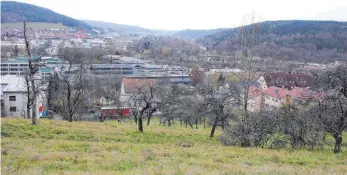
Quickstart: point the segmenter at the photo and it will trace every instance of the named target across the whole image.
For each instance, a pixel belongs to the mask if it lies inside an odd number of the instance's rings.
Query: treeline
[[[151,36],[147,36],[128,45],[127,50],[137,54],[141,54],[142,58],[147,59],[152,59],[158,63],[164,64],[177,65],[181,65],[182,62],[189,62],[194,60],[198,56],[204,52],[200,47],[200,46],[191,40],[187,40],[181,39],[175,37]]]
[[[77,20],[67,16],[59,14],[48,9],[29,4],[25,3],[21,3],[12,1],[2,1],[1,4],[1,21],[2,23],[11,22],[22,22],[25,20],[29,22],[36,22],[57,23],[61,23],[66,26],[79,28],[91,31],[91,27],[86,23],[82,21]]]
[[[343,60],[347,54],[347,22],[321,21],[299,21],[269,21],[241,27],[242,29],[251,30],[251,28],[255,26],[260,27],[258,32],[259,38],[256,42],[256,47],[262,51],[258,56],[265,57],[269,57],[297,61],[310,61],[317,62]],[[231,53],[243,48],[238,37],[240,28],[233,29],[227,30],[210,35],[198,40],[200,42],[210,49],[214,49],[221,53],[222,52],[227,52]]]
[[[173,36],[187,38],[198,38],[205,37],[205,36],[213,34],[227,29],[217,29],[201,30],[193,30],[187,29],[189,30],[184,30],[176,32]]]

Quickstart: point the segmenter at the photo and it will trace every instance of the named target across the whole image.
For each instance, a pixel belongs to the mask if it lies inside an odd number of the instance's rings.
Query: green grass
[[[57,29],[63,29],[67,28],[67,27],[60,23],[51,23],[35,22],[28,22],[27,25],[28,28],[39,29],[52,29],[50,28]],[[1,23],[1,28],[23,28],[23,23]]]
[[[103,123],[95,122],[70,122],[41,119],[37,126],[30,125],[30,120],[3,118],[1,126],[2,165],[1,174],[8,174],[140,174],[347,174],[347,148],[343,146],[344,152],[337,155],[333,154],[331,147],[313,151],[284,149],[280,150],[274,150],[258,148],[249,148],[229,147],[221,145],[218,140],[208,138],[210,129],[194,129],[186,128],[177,124],[172,127],[159,126],[158,121],[154,120],[151,125],[144,127],[145,133],[137,132],[135,124],[125,123],[120,124],[115,121],[107,121]],[[219,130],[216,137],[221,134]]]

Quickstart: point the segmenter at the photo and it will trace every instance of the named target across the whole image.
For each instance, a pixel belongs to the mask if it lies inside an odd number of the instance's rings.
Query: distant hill
[[[68,27],[60,23],[49,23],[33,22],[28,22],[27,25],[28,28],[39,29],[45,29],[49,28],[60,29],[64,29]],[[21,22],[17,22],[19,23],[3,23],[1,24],[1,28],[10,28],[8,29],[15,28],[23,28],[23,23]]]
[[[106,29],[111,29],[122,32],[135,33],[152,33],[155,31],[148,29],[142,28],[137,26],[133,26],[129,25],[119,24],[108,22],[98,21],[88,20],[84,20],[84,22],[85,22],[92,26],[99,27]]]
[[[148,29],[137,26],[121,24],[115,24],[117,23],[99,21],[89,20],[84,20],[85,22],[94,27],[98,28],[100,27],[106,29],[112,29],[122,33],[136,33],[147,34],[165,36],[169,36],[178,31],[162,30],[156,30]]]
[[[187,29],[189,30],[184,30],[176,32],[173,36],[187,38],[199,38],[214,34],[215,33],[220,32],[228,29],[218,29],[202,30],[193,30]]]
[[[286,20],[288,21],[269,21],[258,23],[256,25],[260,27],[261,32],[259,34],[261,39],[256,43],[256,47],[259,51],[259,56],[264,57],[269,57],[293,60],[320,61],[342,60],[347,58],[347,22],[325,21]],[[204,37],[197,40],[209,49],[213,49],[222,52],[233,52],[240,49],[242,46],[238,43],[240,43],[237,38],[238,28],[224,30]],[[245,27],[248,28],[253,27],[256,24],[254,24]]]
[[[70,17],[60,14],[57,13],[51,10],[33,5],[25,3],[21,3],[12,1],[2,1],[1,4],[1,23],[13,23],[24,22],[22,21],[26,20],[29,22],[52,23],[60,23],[64,25],[65,26],[72,27],[80,29],[87,30],[91,31],[91,26],[86,23],[82,21],[74,19]]]

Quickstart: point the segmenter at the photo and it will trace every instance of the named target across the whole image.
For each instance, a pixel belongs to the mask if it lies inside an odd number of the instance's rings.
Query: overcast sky
[[[201,29],[224,28],[234,27],[240,24],[243,18],[253,13],[262,20],[282,20],[295,19],[318,20],[328,20],[347,21],[347,0],[266,0],[173,0],[19,0],[17,1],[24,2],[51,9],[56,12],[78,19],[87,19],[133,25],[154,29],[171,29],[175,30],[186,29]]]

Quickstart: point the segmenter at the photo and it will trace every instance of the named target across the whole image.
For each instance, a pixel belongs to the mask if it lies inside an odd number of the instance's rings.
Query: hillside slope
[[[276,150],[257,148],[244,148],[223,146],[217,139],[208,138],[210,128],[203,129],[203,125],[199,125],[199,129],[186,128],[178,123],[170,127],[160,126],[158,120],[153,120],[150,126],[145,126],[143,133],[138,132],[135,123],[125,122],[119,123],[115,121],[95,122],[74,122],[40,119],[39,124],[35,126],[31,125],[29,119],[2,118],[1,127],[1,174],[289,174],[346,174],[347,170],[346,163],[346,151],[338,155],[331,154],[331,148],[309,151],[305,149],[299,150],[286,149]],[[333,141],[327,137],[327,142]]]
[[[84,22],[85,22],[92,26],[99,27],[106,29],[111,29],[122,32],[135,33],[154,33],[154,31],[149,29],[146,29],[141,27],[129,25],[119,24],[108,22],[99,21],[89,20],[84,20]]]
[[[176,33],[176,31],[170,30],[155,30],[144,28],[137,26],[130,25],[120,24],[109,22],[98,21],[90,20],[82,20],[84,21],[90,25],[97,28],[110,29],[112,29],[121,33],[130,33],[147,34],[161,36],[170,36],[175,33]]]
[[[325,21],[313,21],[291,20],[289,21],[268,21],[256,24],[260,29],[259,35],[261,35],[261,39],[257,44],[256,49],[261,50],[258,56],[265,57],[271,57],[285,59],[295,60],[299,59],[307,61],[325,61],[342,60],[347,59],[347,22]],[[239,28],[235,28],[233,29],[225,30],[202,38],[197,41],[200,42],[210,49],[215,49],[222,52],[223,51],[232,52],[242,47],[237,40],[237,33]],[[248,28],[254,26],[249,24]]]
[[[21,3],[12,1],[2,1],[1,4],[1,23],[9,23],[24,22],[22,21],[26,20],[29,22],[33,22],[54,23],[61,23],[65,26],[77,28],[87,30],[91,30],[91,27],[86,23],[61,14],[59,14],[51,10],[33,5],[25,3]]]
[[[228,29],[218,29],[202,30],[193,30],[187,29],[189,30],[184,30],[176,32],[173,36],[179,37],[190,38],[199,38],[214,34],[215,33],[220,32]]]

